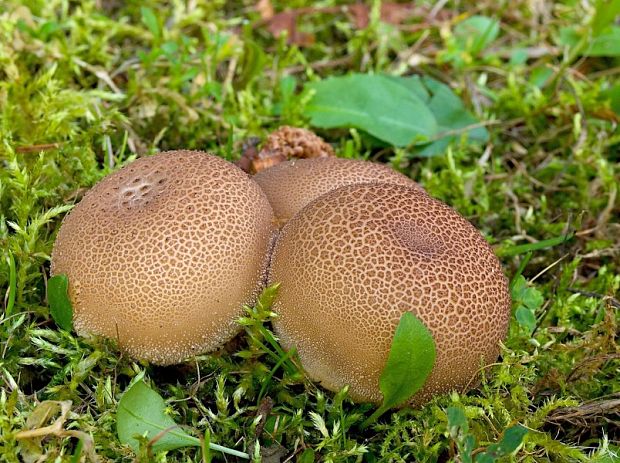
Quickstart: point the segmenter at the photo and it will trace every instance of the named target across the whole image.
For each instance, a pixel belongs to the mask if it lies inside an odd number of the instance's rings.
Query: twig
[[[315,70],[322,69],[327,69],[349,64],[353,61],[353,56],[349,55],[341,58],[330,60],[317,61],[312,63],[308,65],[298,65],[289,67],[283,69],[283,74],[296,74],[304,71],[308,68]],[[274,73],[272,70],[267,73]]]
[[[541,276],[545,273],[563,260],[571,254],[567,253],[562,256],[558,259],[546,267],[542,270],[530,280],[530,283],[532,283]]]
[[[567,376],[565,381],[569,382],[577,376],[577,372],[583,368],[583,367],[589,363],[598,362],[602,362],[604,363],[610,360],[619,359],[620,357],[620,353],[618,354],[609,354],[599,355],[591,357],[586,358],[574,367],[571,372]]]
[[[432,8],[428,15],[427,19],[429,22],[433,20],[434,20],[437,15],[442,9],[448,1],[449,0],[439,0]]]
[[[42,144],[32,145],[16,147],[15,151],[19,153],[27,153],[44,151],[59,148],[63,144],[59,142],[58,143],[54,143]]]
[[[592,420],[598,416],[611,415],[620,413],[620,394],[614,394],[610,400],[600,400],[588,402],[576,407],[568,407],[554,410],[546,420],[549,423],[559,425],[563,422],[567,421],[571,423],[575,420],[587,423],[588,419]]]

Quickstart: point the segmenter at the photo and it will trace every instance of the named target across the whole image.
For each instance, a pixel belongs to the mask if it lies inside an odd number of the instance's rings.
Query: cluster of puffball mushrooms
[[[382,164],[334,157],[330,146],[319,139],[317,154],[309,159],[268,161],[283,154],[272,147],[251,162],[275,164],[253,175],[222,159],[199,151],[169,151],[136,160],[103,179],[89,191],[62,223],[52,254],[52,274],[67,274],[76,330],[81,335],[98,335],[114,339],[129,356],[162,365],[180,363],[190,356],[215,351],[240,331],[238,319],[266,285],[280,284],[272,310],[277,314],[272,327],[286,350],[295,347],[307,377],[336,392],[348,384],[350,397],[355,401],[380,403],[379,377],[385,365],[396,327],[403,313],[409,311],[422,321],[433,337],[437,354],[433,369],[422,389],[409,401],[419,405],[438,393],[472,387],[481,367],[495,361],[508,326],[510,299],[500,264],[482,235],[464,218],[407,177]],[[308,132],[285,127],[270,139],[283,142],[290,151],[304,151]]]

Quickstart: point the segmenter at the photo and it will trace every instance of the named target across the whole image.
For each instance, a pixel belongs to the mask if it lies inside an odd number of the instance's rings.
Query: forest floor
[[[620,350],[618,343],[620,268],[620,132],[620,52],[619,1],[419,1],[414,6],[375,2],[350,7],[338,2],[223,1],[125,2],[110,0],[5,0],[0,3],[0,461],[206,461],[243,460],[190,446],[161,452],[145,439],[137,453],[118,439],[116,424],[119,399],[137,376],[165,400],[165,412],[189,434],[250,455],[255,461],[346,462],[620,461]],[[254,310],[245,327],[255,338],[242,334],[233,348],[170,367],[157,367],[121,356],[111,341],[88,341],[58,327],[51,317],[46,296],[51,248],[62,219],[88,188],[135,157],[176,148],[200,149],[236,161],[251,137],[263,138],[282,124],[312,128],[333,146],[338,156],[384,162],[420,183],[431,195],[451,205],[474,224],[493,246],[512,285],[513,309],[509,333],[497,363],[486,369],[482,384],[472,391],[439,396],[423,407],[389,412],[364,431],[358,424],[374,412],[372,405],[359,405],[290,374],[257,343],[271,324]],[[453,136],[438,145],[392,141],[388,130],[373,132],[361,122],[328,129],[311,107],[318,81],[350,73],[427,76],[451,89],[454,107],[478,132],[444,124]],[[515,424],[527,429],[525,435],[506,437]]]

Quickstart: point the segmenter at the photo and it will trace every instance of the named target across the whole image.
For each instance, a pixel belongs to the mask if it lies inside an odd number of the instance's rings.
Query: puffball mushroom
[[[253,177],[266,194],[273,208],[277,220],[280,225],[284,224],[307,204],[322,195],[330,191],[346,185],[376,182],[382,182],[409,186],[424,191],[419,185],[409,178],[385,165],[366,161],[328,157],[324,158],[303,159],[284,162],[260,172]]]
[[[121,348],[133,357],[165,365],[179,362],[188,356],[214,350],[238,332],[240,326],[234,322],[242,313],[242,304],[252,304],[264,281],[273,228],[273,212],[262,190],[240,169],[220,158],[196,151],[171,151],[139,159],[105,178],[90,190],[62,223],[52,254],[52,274],[68,274],[69,296],[74,308],[74,325],[78,334],[96,334],[117,340]]]
[[[507,332],[510,310],[510,301],[507,283],[498,260],[481,234],[464,218],[448,206],[417,189],[401,185],[379,184],[347,185],[327,193],[306,206],[285,225],[274,248],[269,275],[270,283],[280,282],[280,288],[273,307],[278,316],[274,322],[275,330],[285,348],[296,347],[302,364],[310,378],[335,392],[349,384],[349,394],[355,401],[379,403],[382,399],[378,380],[387,360],[395,330],[403,313],[410,311],[426,326],[433,336],[437,354],[433,369],[424,386],[410,401],[418,406],[435,394],[473,386],[480,367],[495,361],[499,353],[499,344]]]

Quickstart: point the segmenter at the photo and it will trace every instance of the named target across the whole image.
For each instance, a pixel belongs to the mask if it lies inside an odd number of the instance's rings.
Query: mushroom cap
[[[379,184],[364,184],[342,187],[315,200],[288,222],[281,232],[272,254],[269,281],[281,283],[273,308],[278,316],[274,323],[275,330],[285,348],[296,347],[302,364],[311,379],[321,382],[328,390],[337,391],[346,385],[353,400],[379,403],[382,399],[379,384],[380,375],[386,363],[395,330],[403,313],[409,311],[425,324],[433,336],[437,354],[434,367],[424,386],[409,402],[417,406],[438,393],[470,387],[481,367],[496,360],[508,327],[510,304],[507,282],[498,260],[481,234],[464,218],[448,206],[417,189],[399,185]]]
[[[328,192],[346,185],[365,183],[380,182],[409,186],[424,191],[419,185],[409,178],[385,165],[367,161],[328,157],[320,158],[293,160],[282,163],[260,172],[253,177],[266,194],[272,206],[278,223],[282,225],[286,222],[311,201]]]
[[[171,151],[139,159],[106,177],[90,190],[62,223],[52,254],[52,274],[67,274],[69,281],[69,296],[74,308],[74,326],[79,334],[95,334],[118,340],[120,348],[133,357],[159,364],[178,363],[188,356],[214,350],[238,332],[239,326],[235,321],[242,313],[242,305],[252,303],[264,282],[273,228],[273,213],[264,193],[243,171],[222,159],[198,151]]]

